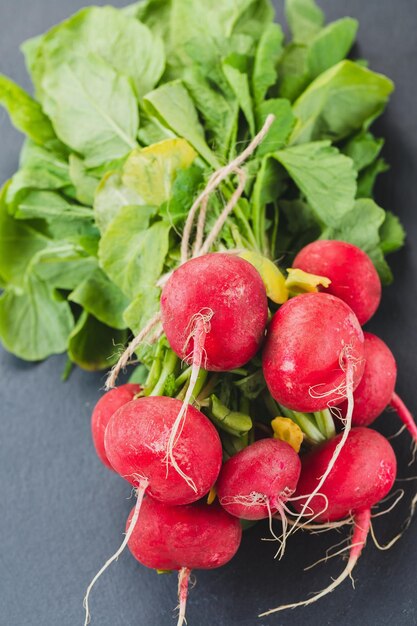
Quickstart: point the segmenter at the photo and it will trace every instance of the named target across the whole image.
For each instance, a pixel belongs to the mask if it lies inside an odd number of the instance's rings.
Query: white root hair
[[[210,331],[210,321],[214,314],[210,308],[204,308],[190,320],[190,332],[186,341],[185,347],[193,339],[192,364],[192,369],[187,391],[177,416],[171,429],[167,445],[166,462],[168,472],[171,465],[191,488],[195,492],[197,492],[197,488],[194,482],[179,466],[175,458],[174,449],[182,432],[185,421],[188,408],[193,401],[193,395],[202,363],[204,354],[204,346],[206,333]]]
[[[306,515],[306,511],[313,498],[319,494],[322,487],[332,470],[346,442],[351,429],[353,409],[354,408],[353,381],[354,371],[357,361],[351,354],[350,346],[345,346],[339,357],[339,363],[342,369],[345,373],[345,382],[336,389],[343,389],[343,395],[347,400],[347,412],[344,421],[344,428],[342,436],[334,451],[326,469],[315,488],[311,493],[304,496],[306,500],[294,524],[288,534],[292,534],[300,523],[301,519]],[[323,394],[325,396],[333,394],[334,390]],[[307,521],[311,522],[311,518]]]
[[[149,483],[148,479],[140,476],[139,481],[139,485],[136,491],[137,500],[135,505],[134,512],[122,543],[116,552],[110,557],[91,581],[87,588],[83,603],[85,610],[85,617],[84,626],[86,626],[90,623],[91,617],[89,606],[89,598],[92,590],[97,581],[113,562],[118,560],[119,557],[126,547],[135,529],[139,516],[141,507],[145,493]]]

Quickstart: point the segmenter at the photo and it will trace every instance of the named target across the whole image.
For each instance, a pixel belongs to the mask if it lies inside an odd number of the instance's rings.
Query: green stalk
[[[336,435],[336,431],[333,418],[328,408],[324,410],[319,412],[314,413],[317,425],[319,429],[326,439],[331,439]]]
[[[176,378],[175,384],[177,389],[181,388],[189,379],[191,375],[192,368],[191,366],[187,368]]]
[[[301,429],[308,439],[314,444],[318,444],[324,442],[326,439],[316,425],[313,417],[311,417],[307,414],[291,410],[279,404],[282,414],[286,417],[292,419]]]
[[[154,387],[157,383],[161,374],[162,366],[162,356],[164,349],[164,347],[161,342],[157,345],[154,359],[146,381],[144,388],[144,392],[146,396],[150,395]]]
[[[159,396],[163,395],[163,394],[168,377],[174,373],[177,366],[179,360],[176,354],[171,350],[167,350],[164,358],[161,372],[158,381],[149,395],[152,396]]]
[[[194,389],[193,394],[193,398],[197,399],[205,383],[208,376],[208,372],[206,370],[200,369]],[[187,392],[188,387],[189,383],[189,379],[182,388],[176,397],[177,399],[182,400],[184,399]]]

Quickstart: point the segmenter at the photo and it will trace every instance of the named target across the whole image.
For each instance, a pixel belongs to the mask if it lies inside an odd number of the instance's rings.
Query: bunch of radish
[[[306,601],[280,606],[264,614],[316,601],[349,576],[365,544],[374,507],[389,494],[396,477],[396,457],[388,440],[368,427],[388,405],[393,406],[417,443],[417,428],[409,411],[395,392],[396,368],[394,357],[382,340],[360,328],[376,312],[381,296],[381,283],[369,257],[353,245],[338,241],[318,241],[305,247],[296,257],[287,278],[270,261],[239,251],[205,254],[183,263],[171,275],[162,289],[160,317],[163,333],[146,357],[149,373],[141,384],[129,383],[112,389],[101,398],[92,414],[93,439],[99,459],[131,484],[136,490],[136,503],[127,521],[124,542],[91,582],[85,598],[86,624],[90,621],[89,595],[97,579],[126,546],[140,563],[157,571],[179,571],[179,626],[184,622],[188,582],[191,570],[217,568],[228,562],[239,549],[244,521],[268,519],[271,532],[279,547],[275,554],[283,556],[287,538],[299,528],[320,528],[350,522],[353,529],[348,563],[342,574],[328,587]],[[280,535],[273,527],[280,524]]]

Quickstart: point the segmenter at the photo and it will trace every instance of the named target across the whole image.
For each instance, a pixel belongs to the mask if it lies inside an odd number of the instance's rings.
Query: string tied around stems
[[[244,191],[247,179],[246,173],[241,167],[263,141],[275,120],[274,114],[269,114],[262,128],[245,149],[238,156],[225,166],[215,171],[210,178],[205,188],[196,199],[190,209],[184,227],[181,243],[181,265],[189,259],[189,251],[191,235],[197,213],[200,210],[192,256],[194,258],[208,253],[219,235],[228,217],[236,206]],[[129,344],[109,373],[104,387],[107,391],[115,386],[121,370],[125,368],[134,353],[141,344],[145,342],[152,344],[163,334],[160,328],[161,316],[158,311],[134,339]],[[234,192],[217,219],[210,233],[204,241],[204,234],[208,205],[211,194],[218,189],[219,185],[232,174],[236,174],[239,182]],[[169,274],[164,276],[158,281],[157,285],[162,287],[169,278]]]

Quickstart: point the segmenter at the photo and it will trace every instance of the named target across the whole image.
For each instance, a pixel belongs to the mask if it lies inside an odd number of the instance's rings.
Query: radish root
[[[330,593],[340,585],[347,577],[351,577],[352,572],[366,543],[368,533],[370,529],[371,511],[367,509],[355,515],[354,520],[354,529],[352,539],[350,546],[350,553],[348,562],[342,573],[327,587],[323,590],[317,593],[310,598],[300,602],[284,605],[269,610],[259,615],[259,617],[265,617],[277,612],[284,610],[303,606],[307,606],[317,601]]]
[[[149,483],[146,478],[141,477],[139,481],[139,485],[136,492],[137,499],[133,515],[123,541],[117,551],[110,557],[99,571],[94,577],[87,588],[83,603],[85,610],[85,617],[84,626],[89,624],[91,617],[89,609],[89,597],[94,586],[103,573],[104,573],[113,562],[117,560],[124,550],[128,543],[137,523],[144,496]]]
[[[415,443],[417,443],[417,426],[411,413],[406,406],[400,397],[394,392],[391,398],[390,405],[396,412],[399,417],[411,435]]]
[[[288,534],[292,534],[300,523],[302,517],[306,515],[306,511],[308,506],[314,497],[318,495],[324,483],[331,472],[339,455],[347,440],[351,427],[354,404],[353,389],[353,378],[354,368],[356,364],[350,353],[349,348],[347,347],[341,352],[340,359],[340,364],[345,373],[345,381],[343,384],[343,395],[347,400],[347,412],[344,421],[344,428],[342,437],[340,441],[337,445],[333,454],[325,471],[314,490],[303,498],[307,498],[294,524]]]
[[[178,578],[178,586],[179,612],[177,626],[183,626],[184,623],[187,623],[185,618],[186,610],[186,606],[188,594],[188,588],[190,577],[191,571],[188,567],[184,567],[179,571]]]
[[[214,312],[210,309],[204,309],[193,317],[190,323],[191,330],[186,342],[186,346],[193,339],[192,362],[192,369],[187,391],[180,410],[172,427],[167,446],[166,460],[168,473],[170,464],[177,472],[196,493],[197,488],[194,482],[179,466],[174,455],[174,449],[182,432],[188,407],[192,403],[194,391],[202,364],[204,355],[205,336],[210,330],[210,321]]]

